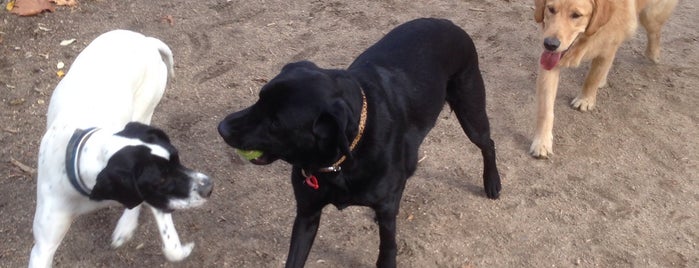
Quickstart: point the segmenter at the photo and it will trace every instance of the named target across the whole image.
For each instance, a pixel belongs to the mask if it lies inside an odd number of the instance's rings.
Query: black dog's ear
[[[345,101],[337,100],[333,104],[326,108],[316,120],[313,129],[315,135],[321,139],[329,139],[333,134],[336,138],[336,144],[341,153],[351,159],[352,157],[348,138],[346,134],[349,117],[349,109]]]
[[[314,63],[310,61],[297,61],[299,62],[294,62],[286,64],[282,69],[281,72],[282,73],[290,71],[293,69],[297,68],[308,69],[319,69],[319,67]]]
[[[91,192],[90,199],[97,201],[108,200],[114,200],[119,202],[130,209],[142,203],[144,199],[136,185],[139,174],[143,172],[143,167],[138,163],[145,163],[150,155],[150,149],[145,146],[127,146],[115,153],[109,160],[106,167],[98,174],[96,183]]]

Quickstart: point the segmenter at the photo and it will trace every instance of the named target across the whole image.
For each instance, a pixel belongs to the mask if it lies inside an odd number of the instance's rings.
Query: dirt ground
[[[20,167],[22,163],[36,169],[38,144],[45,127],[45,114],[52,91],[58,81],[56,65],[61,61],[69,68],[76,55],[97,35],[116,28],[135,30],[164,40],[175,53],[176,77],[156,111],[153,124],[166,130],[181,153],[183,162],[216,178],[215,194],[203,208],[174,214],[181,240],[197,243],[191,256],[181,263],[166,263],[152,216],[144,212],[136,237],[120,249],[110,249],[110,235],[122,210],[115,207],[77,218],[55,256],[56,267],[281,267],[285,261],[294,211],[288,165],[280,161],[269,166],[255,166],[242,161],[220,139],[214,128],[224,115],[254,103],[259,88],[288,62],[309,59],[326,68],[345,68],[353,58],[395,26],[417,17],[441,17],[450,19],[471,34],[479,50],[481,66],[488,92],[488,109],[504,187],[500,200],[487,200],[482,191],[480,155],[459,128],[455,117],[446,110],[420,150],[425,158],[408,183],[398,220],[399,263],[400,267],[699,267],[699,108],[699,65],[697,1],[682,0],[663,32],[661,65],[652,64],[642,56],[646,40],[642,29],[620,49],[609,77],[610,86],[600,91],[596,110],[585,114],[571,109],[567,103],[579,92],[587,66],[564,72],[556,104],[554,158],[540,161],[527,155],[534,123],[534,86],[540,46],[538,25],[533,21],[533,1],[489,0],[433,1],[398,1],[276,0],[128,1],[82,0],[77,8],[58,8],[56,12],[23,19],[0,10],[0,242],[0,267],[26,267],[33,240],[31,228],[35,204],[36,175]],[[340,211],[327,206],[307,267],[373,267],[378,251],[378,230],[368,209],[353,207]],[[75,38],[72,45],[60,46],[60,41]]]

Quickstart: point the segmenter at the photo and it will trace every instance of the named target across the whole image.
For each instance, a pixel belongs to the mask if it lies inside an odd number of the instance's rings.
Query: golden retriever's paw
[[[594,108],[595,104],[595,99],[593,98],[584,98],[580,96],[577,96],[571,103],[572,107],[578,110],[583,112],[592,110]]]
[[[541,139],[534,139],[534,140],[531,145],[529,152],[533,157],[540,159],[547,159],[551,156],[553,155],[552,146],[552,142],[549,138],[547,142]]]
[[[660,62],[660,53],[659,49],[652,49],[649,47],[648,47],[645,52],[645,56],[654,63],[656,63],[656,64]]]

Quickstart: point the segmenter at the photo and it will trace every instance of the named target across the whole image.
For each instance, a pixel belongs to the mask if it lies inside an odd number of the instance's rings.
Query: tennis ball
[[[241,156],[247,160],[251,160],[256,159],[263,155],[263,153],[262,151],[254,150],[244,150],[236,149],[236,152]]]

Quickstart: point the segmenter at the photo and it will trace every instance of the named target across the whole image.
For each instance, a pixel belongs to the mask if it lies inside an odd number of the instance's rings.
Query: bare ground
[[[486,0],[439,1],[330,1],[275,1],[207,0],[197,1],[124,1],[82,0],[77,8],[60,8],[55,12],[25,19],[0,11],[0,205],[0,267],[25,267],[33,241],[31,226],[35,203],[35,174],[20,168],[20,162],[35,169],[39,140],[44,130],[46,109],[51,92],[57,83],[56,64],[61,60],[69,66],[81,49],[102,32],[122,27],[162,39],[174,50],[177,76],[157,110],[152,123],[167,130],[180,150],[184,162],[217,178],[214,196],[203,208],[174,214],[182,240],[197,242],[191,257],[180,263],[166,263],[152,217],[145,212],[135,239],[116,251],[109,248],[111,232],[122,209],[112,208],[78,218],[57,252],[54,264],[60,267],[281,267],[285,259],[294,212],[288,165],[280,162],[262,168],[242,162],[219,138],[214,127],[223,116],[253,103],[260,86],[287,62],[308,59],[328,68],[345,68],[356,55],[398,24],[419,17],[448,17],[471,34],[477,45],[488,92],[488,109],[504,185],[502,196],[497,202],[486,199],[481,190],[481,156],[460,130],[454,116],[446,110],[420,150],[425,158],[407,187],[399,217],[399,266],[404,267],[596,267],[699,267],[699,186],[697,180],[699,157],[699,93],[698,4],[694,1],[682,1],[663,32],[662,64],[654,65],[644,58],[645,38],[642,29],[620,49],[609,79],[610,86],[601,91],[596,109],[586,114],[572,110],[567,103],[579,92],[587,66],[564,72],[556,103],[555,154],[551,160],[534,160],[526,154],[534,124],[534,81],[540,48],[538,27],[532,19],[532,1]],[[354,207],[341,211],[327,207],[307,267],[365,267],[374,265],[378,249],[378,231],[368,210]],[[71,46],[59,46],[61,40],[77,38]]]

